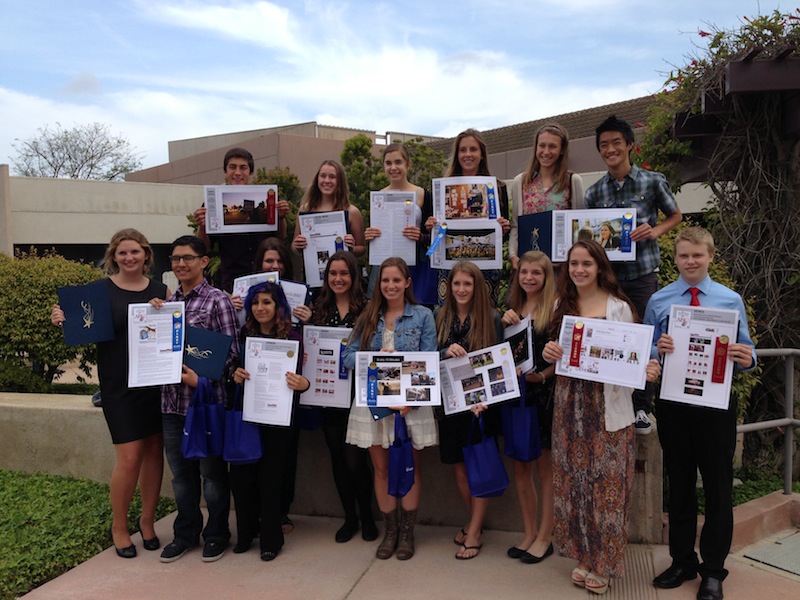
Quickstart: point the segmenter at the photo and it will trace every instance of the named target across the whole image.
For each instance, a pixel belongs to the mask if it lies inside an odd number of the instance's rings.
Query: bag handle
[[[397,413],[395,416],[394,428],[395,430],[395,440],[399,440],[402,442],[406,442],[409,438],[406,422],[404,417]]]
[[[480,430],[482,439],[486,437],[485,434],[484,423],[482,419],[482,415],[480,414],[477,415],[473,414],[473,419],[471,423],[470,430],[470,440],[474,439],[474,432],[475,424],[478,423]]]

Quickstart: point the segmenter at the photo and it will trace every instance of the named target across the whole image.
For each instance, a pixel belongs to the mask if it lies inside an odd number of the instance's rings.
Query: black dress
[[[97,344],[97,366],[102,398],[102,408],[114,445],[146,438],[161,431],[161,386],[134,388],[128,388],[128,337],[127,319],[128,305],[134,303],[145,303],[156,297],[165,299],[167,290],[163,283],[152,280],[143,291],[129,291],[119,288],[111,279],[107,279],[113,326],[115,336],[114,340]]]

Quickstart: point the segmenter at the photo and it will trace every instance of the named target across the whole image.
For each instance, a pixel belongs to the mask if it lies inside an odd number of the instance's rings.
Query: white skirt
[[[378,445],[388,449],[394,440],[394,414],[376,421],[373,418],[369,408],[353,406],[350,411],[346,438],[346,442],[362,448]],[[418,450],[438,444],[438,431],[431,406],[424,406],[412,409],[405,418],[408,431],[413,447]]]

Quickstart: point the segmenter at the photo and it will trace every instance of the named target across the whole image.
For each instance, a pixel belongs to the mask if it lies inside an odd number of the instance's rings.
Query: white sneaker
[[[634,425],[636,434],[646,435],[650,433],[652,429],[652,424],[645,411],[640,409],[636,414],[635,421]]]

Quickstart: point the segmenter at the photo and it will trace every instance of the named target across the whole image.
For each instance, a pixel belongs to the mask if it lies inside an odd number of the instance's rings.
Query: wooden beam
[[[727,64],[726,93],[730,94],[735,93],[774,92],[800,90],[800,59],[786,59],[782,60],[735,61]]]

